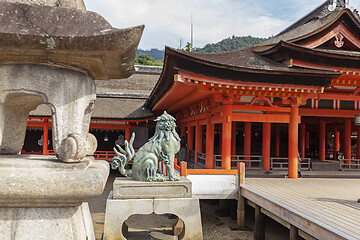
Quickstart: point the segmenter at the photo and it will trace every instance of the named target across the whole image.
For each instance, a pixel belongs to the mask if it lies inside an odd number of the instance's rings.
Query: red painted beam
[[[291,110],[290,107],[279,107],[277,106],[273,107],[259,106],[241,105],[233,105],[232,107],[233,111],[239,110],[239,111],[243,110],[244,111],[255,111],[272,112],[285,112],[290,113]]]
[[[357,110],[343,110],[323,109],[316,109],[300,108],[299,110],[299,114],[302,116],[306,116],[325,117],[344,118],[355,118],[355,115],[359,113],[359,111]]]
[[[260,114],[240,113],[233,113],[233,121],[246,122],[261,122],[280,123],[289,123],[290,121],[290,117],[289,115],[269,114]]]

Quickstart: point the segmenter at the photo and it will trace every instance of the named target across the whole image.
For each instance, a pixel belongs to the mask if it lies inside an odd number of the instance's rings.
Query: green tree
[[[188,41],[184,49],[182,50],[189,52],[191,52],[191,43],[189,42]]]
[[[202,48],[197,48],[193,49],[193,52],[206,53],[215,53],[228,51],[239,50],[237,49],[247,48],[260,43],[270,38],[260,38],[248,36],[238,37],[234,36],[224,39],[217,43],[208,44],[206,45]]]
[[[163,60],[156,60],[148,54],[142,54],[135,58],[135,65],[141,65],[158,66],[162,66],[163,64]]]

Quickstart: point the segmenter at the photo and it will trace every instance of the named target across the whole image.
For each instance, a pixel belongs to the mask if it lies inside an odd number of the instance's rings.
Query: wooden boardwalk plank
[[[265,193],[269,191],[271,191],[274,195],[275,193],[282,194],[286,193],[287,190],[289,195],[290,196],[294,197],[290,203],[290,206],[296,206],[298,203],[298,201],[294,202],[293,200],[294,198],[299,199],[303,198],[301,202],[300,203],[300,207],[304,207],[309,208],[303,203],[308,202],[309,205],[310,204],[314,205],[318,205],[319,208],[312,209],[318,212],[319,210],[321,215],[323,215],[324,211],[326,212],[328,208],[329,209],[331,210],[330,214],[333,214],[333,208],[332,204],[326,203],[326,201],[313,201],[309,202],[310,201],[308,200],[312,198],[310,197],[318,192],[312,193],[310,193],[302,191],[292,192],[285,189],[282,189],[278,186],[272,186],[269,188],[265,188],[265,186],[263,186],[262,191]],[[353,219],[354,221],[358,221],[358,214],[355,214]],[[351,214],[350,216],[343,217],[348,221],[352,219],[352,218]],[[350,211],[350,214],[354,213],[354,211]],[[302,197],[306,196],[309,198],[309,199],[305,198]],[[334,199],[329,199],[330,202]],[[343,207],[341,204],[338,206]],[[284,205],[286,200],[285,198],[284,203]],[[345,209],[343,210],[347,210],[349,209]]]
[[[298,202],[290,202],[290,206],[292,205],[295,207],[300,208],[306,206],[304,207],[308,208],[308,205],[312,204],[313,206],[312,210],[314,214],[319,213],[317,214],[322,216],[322,218],[329,216],[329,220],[331,221],[332,220],[333,210],[333,206],[332,206],[325,202],[321,202],[321,204],[315,201],[307,202],[306,204],[306,201],[301,201],[301,203],[299,207],[297,203]],[[338,222],[341,218],[345,219],[343,220],[348,223],[351,218],[352,218],[351,215],[346,214],[348,215],[346,216],[340,215],[340,218],[336,219]],[[354,222],[358,222],[356,220],[360,219],[357,213],[353,218]],[[329,205],[329,209],[331,209],[331,211],[327,211],[327,205]],[[355,213],[354,212],[354,211],[350,211],[349,214]],[[286,193],[287,192],[283,190],[282,193]],[[277,187],[273,189],[280,189]],[[352,230],[354,230],[350,228],[350,232]],[[341,207],[342,207],[342,205],[338,205]],[[328,212],[330,214],[325,214]],[[315,205],[318,205],[316,208]],[[284,204],[287,202],[283,202]],[[347,210],[349,209],[345,209],[343,210]],[[263,191],[265,192],[264,188]],[[298,196],[297,199],[299,199]],[[275,190],[274,193],[276,192]]]
[[[305,232],[315,237],[325,239],[360,239],[360,203],[357,203],[357,199],[360,198],[360,179],[330,179],[308,178],[293,180],[295,179],[275,179],[247,178],[245,184],[241,185],[241,194],[245,197]]]

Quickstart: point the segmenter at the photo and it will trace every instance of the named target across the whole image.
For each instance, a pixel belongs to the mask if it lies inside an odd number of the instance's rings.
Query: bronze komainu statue
[[[180,149],[180,139],[175,129],[176,127],[175,118],[170,115],[165,111],[162,115],[155,119],[157,122],[154,136],[151,138],[135,153],[133,146],[133,143],[136,135],[133,133],[129,142],[125,140],[125,150],[116,144],[117,150],[114,146],[114,150],[117,155],[112,159],[112,169],[119,169],[119,171],[122,175],[131,177],[135,180],[142,181],[165,181],[165,176],[157,171],[158,163],[163,161],[168,170],[169,178],[170,181],[175,181],[179,180],[179,175],[174,172],[174,159],[175,155]],[[133,159],[132,169],[125,170],[125,165],[132,160]]]

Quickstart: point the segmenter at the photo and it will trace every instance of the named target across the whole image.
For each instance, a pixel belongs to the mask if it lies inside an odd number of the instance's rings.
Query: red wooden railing
[[[94,155],[93,155],[96,160],[104,160],[109,162],[110,164],[111,162],[113,157],[117,155],[113,152],[115,151],[95,151]],[[35,151],[27,152],[23,150],[22,149],[21,154],[37,154],[41,155],[44,154],[40,151],[36,152]],[[55,154],[53,150],[48,150],[48,155],[53,155]]]

